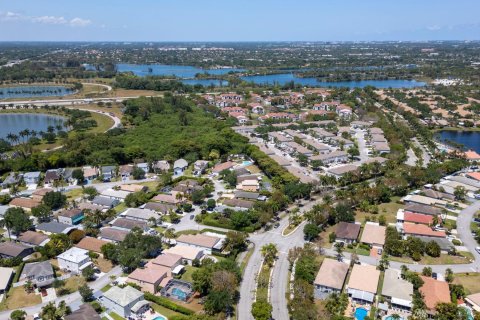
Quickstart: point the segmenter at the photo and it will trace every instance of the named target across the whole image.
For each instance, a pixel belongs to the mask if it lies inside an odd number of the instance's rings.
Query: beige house
[[[349,296],[354,300],[360,301],[362,302],[373,303],[376,295],[380,275],[380,271],[375,268],[377,267],[370,265],[359,265],[355,264],[352,269],[352,270],[347,286],[347,292]]]
[[[314,283],[315,291],[315,299],[324,299],[332,293],[340,293],[342,290],[349,269],[349,265],[335,260],[326,258],[324,259],[315,279]]]
[[[386,228],[385,226],[381,226],[377,223],[367,222],[364,227],[360,242],[367,244],[375,248],[383,248],[384,244],[385,244]]]
[[[194,259],[195,260],[200,260],[204,257],[204,253],[202,249],[188,246],[184,245],[177,245],[173,247],[165,250],[164,249],[164,253],[166,253],[178,255],[182,257],[183,262],[191,265]]]

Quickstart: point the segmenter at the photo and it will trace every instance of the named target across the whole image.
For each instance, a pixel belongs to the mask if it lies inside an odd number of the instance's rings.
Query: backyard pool
[[[403,319],[402,317],[398,317],[396,318],[391,315],[389,316],[388,316],[383,320],[403,320]]]
[[[462,307],[466,310],[467,314],[467,318],[468,320],[472,320],[474,319],[471,309],[470,309],[466,307]]]
[[[356,308],[355,313],[355,319],[358,320],[362,320],[367,316],[368,312],[368,310],[364,308]]]
[[[167,318],[161,315],[159,316],[157,316],[151,320],[167,320]]]
[[[185,301],[187,297],[187,293],[182,290],[178,288],[173,288],[172,291],[172,295],[176,296],[178,300],[180,300]]]
[[[253,162],[251,161],[243,161],[242,164],[244,166],[248,166],[253,164]]]

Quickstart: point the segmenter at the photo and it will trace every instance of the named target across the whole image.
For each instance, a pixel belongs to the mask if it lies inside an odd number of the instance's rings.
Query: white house
[[[23,179],[27,185],[34,184],[38,184],[39,182],[41,173],[38,171],[36,172],[28,172],[23,175]]]
[[[92,264],[87,250],[81,249],[76,247],[72,247],[72,248],[57,256],[58,263],[60,270],[67,270],[73,273],[80,273],[83,269]]]
[[[180,175],[186,170],[188,166],[188,162],[186,160],[182,159],[179,159],[174,162],[173,171],[174,169],[174,175]]]
[[[124,318],[129,318],[132,314],[139,314],[145,311],[149,308],[149,303],[144,298],[144,294],[140,291],[136,289],[131,286],[126,286],[123,288],[117,287],[119,286],[114,286],[104,293],[101,301],[105,307],[107,309],[114,312]]]

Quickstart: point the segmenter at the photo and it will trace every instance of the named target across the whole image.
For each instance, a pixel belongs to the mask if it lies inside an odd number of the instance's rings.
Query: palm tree
[[[271,243],[264,245],[261,249],[261,253],[264,258],[265,263],[270,266],[272,266],[273,262],[276,260],[278,252],[278,250],[275,244]]]

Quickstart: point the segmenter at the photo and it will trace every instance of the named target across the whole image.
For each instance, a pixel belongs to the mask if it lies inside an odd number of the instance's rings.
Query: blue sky
[[[85,0],[78,1],[61,0],[0,0],[0,41],[208,41],[281,41],[286,40],[313,41],[384,40],[480,40],[480,1],[476,0],[268,0]]]

